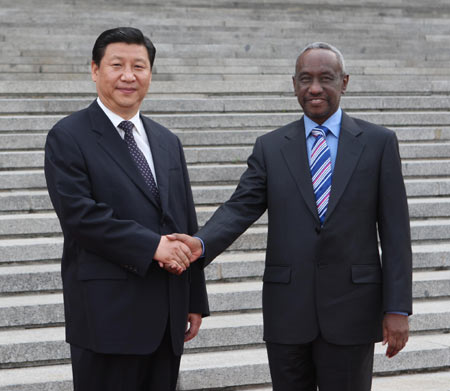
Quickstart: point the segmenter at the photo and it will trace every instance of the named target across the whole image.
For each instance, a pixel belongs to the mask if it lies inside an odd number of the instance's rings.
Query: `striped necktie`
[[[117,126],[125,132],[124,140],[128,147],[130,153],[139,171],[143,177],[151,192],[157,201],[160,204],[160,198],[158,189],[154,178],[148,163],[144,155],[137,145],[133,135],[133,131],[134,125],[131,121],[123,121]]]
[[[329,131],[329,129],[323,126],[316,126],[311,133],[315,138],[311,153],[310,165],[313,187],[316,199],[316,204],[321,225],[323,225],[328,205],[331,188],[332,175],[331,156],[329,148],[326,141],[326,136]]]

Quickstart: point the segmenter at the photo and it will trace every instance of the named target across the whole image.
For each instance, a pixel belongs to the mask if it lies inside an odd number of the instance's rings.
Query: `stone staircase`
[[[200,224],[204,223],[216,208],[231,195],[257,136],[298,118],[302,114],[293,94],[291,78],[297,53],[310,41],[325,40],[342,49],[350,76],[349,89],[341,104],[349,114],[393,128],[398,134],[409,201],[414,258],[414,314],[410,319],[412,333],[409,344],[395,359],[385,359],[383,346],[376,346],[374,390],[450,391],[450,104],[449,31],[450,4],[445,0],[436,0],[430,5],[418,0],[365,1],[343,0],[298,1],[294,0],[197,0],[157,1],[135,0],[129,5],[119,1],[41,0],[38,6],[25,0],[0,1],[0,391],[71,391],[70,353],[64,339],[60,267],[62,240],[58,223],[47,194],[43,172],[43,147],[47,132],[59,118],[88,105],[95,97],[95,87],[89,76],[90,51],[97,35],[107,28],[125,24],[139,27],[152,38],[157,48],[153,82],[141,110],[177,133],[184,145]],[[262,340],[261,291],[267,219],[265,215],[206,269],[212,317],[205,319],[199,336],[187,345],[182,361],[179,390],[271,390],[266,354]]]

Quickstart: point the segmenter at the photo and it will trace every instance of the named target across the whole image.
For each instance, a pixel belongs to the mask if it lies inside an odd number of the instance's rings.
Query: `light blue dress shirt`
[[[340,107],[334,114],[325,121],[322,125],[326,127],[330,130],[327,135],[326,140],[330,151],[332,168],[333,172],[334,170],[336,159],[341,125],[342,115],[342,110]],[[310,163],[311,153],[315,138],[311,133],[312,129],[320,125],[313,121],[308,117],[304,114],[304,120],[306,143],[309,163]]]

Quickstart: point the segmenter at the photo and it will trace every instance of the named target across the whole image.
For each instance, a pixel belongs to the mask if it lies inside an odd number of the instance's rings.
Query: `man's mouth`
[[[325,99],[321,98],[311,98],[307,100],[309,102],[314,105],[320,104],[326,101]]]
[[[136,90],[135,88],[125,87],[118,87],[118,90],[123,93],[126,94],[130,94],[135,92]]]

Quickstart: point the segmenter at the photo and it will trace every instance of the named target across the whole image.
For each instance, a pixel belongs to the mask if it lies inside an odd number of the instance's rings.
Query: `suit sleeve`
[[[57,125],[48,134],[45,149],[45,174],[49,193],[65,235],[76,241],[79,246],[107,260],[120,265],[132,266],[132,270],[139,275],[144,276],[147,271],[160,240],[160,235],[131,220],[121,220],[115,217],[113,209],[109,205],[95,200],[92,195],[92,188],[89,175],[89,171],[82,152],[76,142],[64,128]]]
[[[205,245],[205,258],[203,264],[205,266],[210,263],[213,259],[227,248],[254,222],[262,215],[267,208],[267,194],[266,177],[267,177],[262,143],[259,137],[256,142],[252,153],[248,159],[247,164],[247,168],[241,177],[238,185],[231,198],[222,205],[200,231],[196,235],[204,241]]]
[[[402,175],[400,158],[397,138],[393,132],[385,144],[381,162],[378,213],[378,226],[382,252],[383,286],[383,300],[384,312],[399,312],[412,313],[412,258],[409,216],[406,192]]]
[[[210,314],[207,294],[205,277],[204,272],[199,262],[194,262],[190,267],[190,280],[189,313],[195,313],[200,314],[204,317]],[[187,206],[188,232],[189,235],[193,235],[198,229],[197,219],[193,197],[183,149],[180,141],[178,140],[183,177],[185,185]]]

